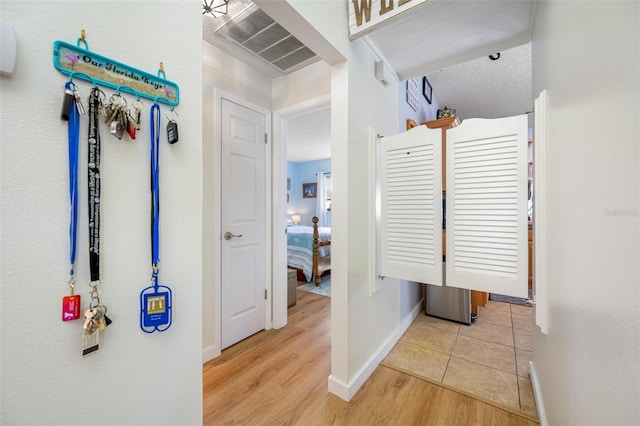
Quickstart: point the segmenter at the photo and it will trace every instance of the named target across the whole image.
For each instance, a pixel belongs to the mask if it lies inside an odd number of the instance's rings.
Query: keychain
[[[158,283],[159,267],[159,156],[160,124],[161,118],[159,104],[155,103],[151,106],[150,123],[151,183],[151,215],[152,219],[151,230],[152,268],[151,285],[143,289],[140,294],[140,327],[145,333],[162,332],[168,329],[172,323],[172,290],[167,286]]]
[[[91,300],[89,308],[84,312],[85,320],[82,341],[82,352],[84,356],[99,350],[100,335],[112,321],[106,316],[107,308],[100,301],[98,285],[100,284],[100,240],[101,182],[100,173],[101,145],[99,127],[99,116],[101,97],[105,94],[99,89],[95,88],[90,92],[89,104],[88,149],[87,165],[88,177],[88,223],[89,239],[90,293]]]
[[[177,119],[178,117],[177,113],[174,111],[172,106],[171,112],[173,112],[176,118],[170,118],[167,116],[168,121],[167,128],[167,135],[169,144],[173,144],[177,143],[179,139]]]
[[[64,296],[62,300],[62,321],[70,321],[79,319],[81,307],[81,296],[74,294],[75,280],[75,264],[77,240],[77,231],[78,199],[79,195],[78,186],[78,162],[79,140],[80,117],[79,110],[75,95],[77,89],[73,83],[67,82],[65,85],[65,94],[61,119],[68,121],[68,141],[69,175],[70,215],[69,231],[70,249],[70,276],[68,281],[68,285],[70,289],[70,295]]]

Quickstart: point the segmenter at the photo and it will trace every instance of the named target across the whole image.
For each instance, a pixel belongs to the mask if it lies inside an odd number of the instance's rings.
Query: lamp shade
[[[299,215],[292,215],[291,218],[292,222],[297,225],[298,224],[301,222],[301,216]]]

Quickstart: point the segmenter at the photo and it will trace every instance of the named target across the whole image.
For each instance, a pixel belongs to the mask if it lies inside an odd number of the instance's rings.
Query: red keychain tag
[[[81,297],[82,296],[78,295],[63,296],[62,307],[62,321],[67,321],[76,320],[80,318]]]

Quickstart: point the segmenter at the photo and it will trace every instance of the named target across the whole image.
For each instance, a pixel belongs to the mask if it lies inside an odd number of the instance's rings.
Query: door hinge
[[[267,298],[268,294],[268,290],[266,289],[265,289],[264,293],[264,297],[266,301],[268,297]]]
[[[264,138],[264,143],[267,144],[268,142],[268,137],[267,133],[265,133]]]

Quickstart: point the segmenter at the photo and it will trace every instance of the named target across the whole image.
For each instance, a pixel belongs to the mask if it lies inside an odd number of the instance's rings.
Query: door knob
[[[224,238],[227,240],[229,240],[235,237],[240,237],[244,236],[242,234],[238,235],[232,234],[231,232],[227,232],[224,234]]]

